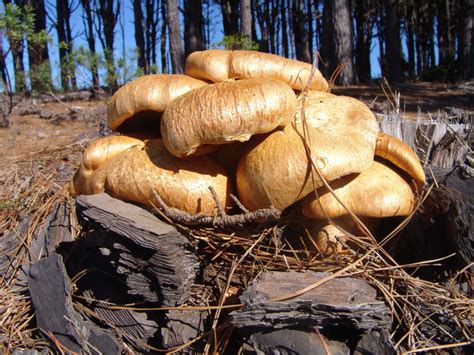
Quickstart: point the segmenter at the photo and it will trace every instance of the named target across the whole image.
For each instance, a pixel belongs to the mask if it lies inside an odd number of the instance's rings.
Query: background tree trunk
[[[120,11],[121,2],[117,0],[115,10],[114,7],[115,0],[99,0],[99,6],[98,10],[99,18],[99,24],[102,25],[98,32],[104,51],[104,56],[106,61],[107,71],[107,83],[110,89],[114,92],[117,87],[117,80],[115,66],[114,44],[115,40],[115,35],[114,33]]]
[[[387,67],[388,70],[387,77],[390,82],[401,82],[401,44],[400,33],[399,14],[396,8],[396,0],[385,0],[385,4],[386,12],[385,10],[386,33],[386,45]]]
[[[185,52],[186,56],[195,51],[200,51],[205,48],[204,44],[203,23],[204,22],[202,14],[202,0],[186,0],[185,3]]]
[[[304,0],[295,0],[292,7],[293,31],[295,39],[296,59],[306,62],[311,62],[311,56],[309,51],[308,40],[307,34],[305,30],[305,22],[306,24],[304,9]]]
[[[238,10],[239,0],[221,0],[221,9],[223,17],[223,23],[224,35],[227,36],[235,35],[239,32],[238,29],[238,25],[239,15]]]
[[[370,13],[370,5],[367,0],[358,0],[360,1],[355,1],[354,10],[356,22],[356,38],[355,59],[358,78],[360,82],[365,83],[370,80],[371,73],[370,50],[372,35],[372,23]]]
[[[47,43],[29,43],[28,50],[28,55],[30,67],[30,71],[31,87],[33,91],[44,91],[52,89],[51,76],[51,71]],[[34,26],[34,32],[38,33],[46,30],[46,19],[45,4],[44,0],[29,0],[28,3],[33,8],[35,21]]]
[[[180,31],[180,24],[178,7],[177,0],[167,0],[168,26],[169,30],[170,48],[172,64],[174,73],[183,73],[184,57],[184,53],[183,44],[181,40]]]
[[[351,15],[349,4],[349,0],[335,0],[333,3],[333,19],[337,19],[334,23],[334,33],[336,56],[339,63],[344,65],[341,73],[339,77],[338,82],[343,85],[350,85],[357,82],[357,78],[353,61],[353,42]]]
[[[240,19],[241,23],[240,30],[241,35],[247,37],[251,42],[252,38],[252,22],[251,1],[249,0],[241,0],[240,3]]]
[[[137,46],[137,67],[143,69],[144,73],[149,73],[149,69],[146,64],[145,52],[144,27],[143,19],[142,2],[141,0],[133,0],[134,19],[135,39]]]
[[[96,58],[97,55],[95,47],[95,40],[93,28],[93,17],[92,8],[89,0],[81,0],[82,5],[84,14],[83,17],[84,26],[86,38],[91,55],[90,62],[90,67],[92,79],[92,85],[95,90],[98,90],[100,87],[100,82],[98,72],[98,64]]]
[[[56,27],[59,45],[60,70],[61,84],[63,91],[70,91],[69,76],[69,64],[67,46],[67,40],[66,36],[65,25],[64,0],[57,0],[56,3],[57,20]]]
[[[161,27],[160,49],[162,68],[162,73],[169,73],[169,69],[167,57],[167,50],[166,46],[167,42],[167,33],[166,6],[166,2],[167,1],[163,0],[161,2],[161,20],[162,18]]]
[[[473,34],[474,28],[473,24],[474,18],[474,0],[463,0],[461,6],[463,13],[461,23],[462,25],[460,35],[459,47],[459,51],[460,77],[463,79],[470,79],[474,77],[474,57]]]

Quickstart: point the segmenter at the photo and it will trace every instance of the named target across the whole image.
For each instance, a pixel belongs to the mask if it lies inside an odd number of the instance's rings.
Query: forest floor
[[[59,95],[50,94],[47,100],[35,99],[20,101],[9,117],[7,127],[0,128],[0,237],[17,227],[21,221],[44,211],[42,217],[34,220],[39,224],[47,211],[44,207],[57,203],[59,198],[68,198],[66,186],[79,164],[82,152],[92,139],[99,137],[100,126],[106,124],[107,97],[101,99],[68,101],[58,97]],[[408,84],[392,86],[390,92],[378,85],[343,87],[334,87],[333,92],[339,95],[352,96],[365,102],[376,114],[383,115],[398,110],[401,117],[407,119],[425,119],[442,117],[444,113],[451,118],[458,112],[470,113],[471,121],[474,114],[474,83],[455,86],[427,83]],[[11,342],[18,345],[29,338],[28,322],[19,323],[14,319],[2,325],[7,329],[15,329],[22,338]],[[0,313],[20,307],[0,302]],[[396,97],[400,93],[398,104]]]

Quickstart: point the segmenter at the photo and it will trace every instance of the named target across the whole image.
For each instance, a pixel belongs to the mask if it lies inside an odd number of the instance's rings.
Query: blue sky
[[[123,25],[124,39],[122,42],[122,30],[120,24],[118,24],[115,31],[116,39],[115,50],[116,58],[123,58],[123,49],[125,44],[126,59],[126,67],[129,73],[121,73],[123,77],[118,81],[128,80],[135,70],[136,62],[134,58],[134,54],[136,46],[135,42],[134,33],[133,12],[131,0],[124,0],[123,4],[121,21]],[[53,82],[56,87],[60,87],[59,66],[59,54],[57,46],[57,34],[52,21],[56,19],[55,8],[55,1],[51,0],[46,0],[47,10],[49,16],[47,24],[52,40],[48,47],[52,69]],[[210,2],[209,12],[211,20],[210,33],[210,43],[216,47],[223,37],[222,18],[219,6]],[[83,31],[82,9],[80,5],[71,17],[71,23],[74,41],[74,48],[87,47]],[[378,59],[379,55],[378,43],[374,38],[371,55],[371,69],[372,77],[380,77],[381,73]],[[90,85],[90,73],[82,67],[76,67],[76,74],[79,86],[86,86]],[[13,74],[13,68],[11,55],[7,57],[7,65],[11,74]],[[96,44],[97,51],[102,51],[100,43],[97,39]],[[0,2],[0,12],[4,12],[3,2]],[[8,43],[4,39],[4,49],[8,49]],[[26,52],[25,50],[25,63],[28,69]],[[105,71],[101,69],[101,74],[104,75]],[[181,20],[181,25],[183,28],[183,23]]]

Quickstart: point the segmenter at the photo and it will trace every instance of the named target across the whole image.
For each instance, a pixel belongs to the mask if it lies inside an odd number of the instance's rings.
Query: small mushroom
[[[110,136],[95,140],[85,149],[79,169],[76,171],[70,184],[70,191],[73,196],[78,195],[82,193],[87,180],[92,175],[94,171],[106,162],[118,154],[134,146],[142,147],[145,143],[141,140],[126,136]]]
[[[175,74],[170,75],[164,74],[154,74],[140,77],[128,83],[115,92],[109,104],[108,115],[108,123],[111,129],[126,132],[143,130],[147,131],[155,129],[159,133],[159,120],[163,111],[173,100],[189,91],[208,84],[205,82],[185,75]]]
[[[238,51],[222,50],[207,50],[192,53],[187,57],[185,69],[185,74],[201,79],[208,80],[215,82],[221,82],[233,78],[241,79],[258,78],[266,78],[278,80],[286,83],[296,90],[302,90],[307,86],[310,75],[313,69],[310,64],[295,60],[281,57],[276,55],[254,51],[236,50]],[[318,69],[314,69],[314,75],[309,88],[313,90],[328,91],[328,86],[327,82],[323,77]]]
[[[270,132],[279,126],[285,126],[293,119],[296,106],[296,97],[292,89],[287,85],[279,81],[268,79],[250,79],[235,81],[231,80],[202,87],[189,92],[173,101],[165,111],[161,123],[161,132],[164,143],[170,153],[178,157],[184,157],[206,153],[215,150],[215,145],[227,144],[235,141],[242,142],[247,141],[252,135]]]
[[[379,218],[384,217],[405,216],[410,214],[414,208],[414,194],[409,184],[399,175],[389,167],[375,160],[370,168],[360,174],[347,176],[335,181],[330,184],[336,195],[348,209],[358,216]],[[334,218],[350,214],[334,196],[334,195],[324,187],[317,190],[317,197],[313,194],[309,196],[303,201],[302,210],[304,215],[309,218],[324,219],[328,217]]]
[[[426,180],[424,171],[416,154],[411,148],[402,141],[385,133],[379,132],[376,143],[375,155],[380,157],[389,161],[402,170],[408,173],[416,182],[420,187],[424,184]]]
[[[226,172],[214,159],[208,156],[185,160],[174,157],[167,151],[160,139],[146,140],[143,146],[133,146],[105,162],[88,178],[84,186],[83,193],[90,194],[105,192],[116,198],[148,205],[153,201],[153,191],[156,191],[167,205],[193,214],[200,213],[212,214],[215,207],[215,202],[208,187],[213,187],[222,206],[228,205],[228,194],[232,192],[231,184]]]
[[[372,165],[378,128],[375,117],[368,107],[356,99],[336,96],[328,93],[312,92],[305,98],[305,115],[308,125],[308,140],[313,160],[326,180],[332,181],[349,174],[362,172]],[[297,123],[272,133],[263,141],[243,154],[237,167],[237,186],[240,199],[248,209],[266,208],[272,205],[281,210],[308,195],[313,189],[311,174],[311,168],[303,142],[301,125],[298,121],[297,113]],[[323,185],[322,180],[315,176],[315,184],[318,188]],[[300,102],[297,112],[301,111],[302,102]]]

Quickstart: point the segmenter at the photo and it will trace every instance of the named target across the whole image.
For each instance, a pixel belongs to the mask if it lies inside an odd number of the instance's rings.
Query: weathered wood
[[[336,278],[324,283],[318,287],[300,296],[279,302],[271,301],[291,294],[317,282],[329,275],[325,273],[308,272],[304,273],[286,272],[269,272],[261,275],[241,296],[241,302],[247,306],[231,313],[232,324],[238,328],[279,329],[287,327],[315,327],[342,326],[362,331],[369,331],[373,329],[388,329],[391,324],[390,310],[383,302],[376,299],[376,290],[363,280],[355,278]]]
[[[107,353],[114,354],[120,353],[121,349],[114,337],[103,330],[84,320],[73,308],[71,297],[71,284],[60,255],[53,253],[52,255],[32,265],[29,271],[28,284],[30,295],[34,306],[37,326],[50,338],[55,340],[63,347],[62,351],[66,353],[73,351],[78,353],[103,354]]]
[[[350,350],[344,343],[337,341],[331,341],[327,339],[322,335],[310,330],[304,331],[292,329],[284,329],[268,332],[257,332],[251,335],[245,342],[243,348],[243,354],[325,354],[342,355],[349,354]]]
[[[379,121],[380,130],[403,141],[415,151],[423,163],[427,160],[431,165],[436,167],[451,168],[465,159],[470,132],[472,128],[471,123],[467,117],[465,122],[453,123],[448,121],[426,120],[418,120],[384,119]]]
[[[161,297],[160,304],[167,306],[175,306],[188,300],[190,287],[196,275],[199,265],[192,246],[187,239],[172,226],[161,221],[150,213],[139,207],[113,198],[106,194],[96,194],[98,195],[80,196],[76,200],[78,214],[81,219],[98,225],[102,228],[119,236],[113,243],[108,243],[109,250],[103,250],[105,254],[114,252],[118,253],[119,262],[121,267],[117,271],[127,275],[127,284],[132,292],[143,296],[151,301],[156,301],[156,295],[146,288],[146,284],[156,283]],[[133,252],[134,248],[140,251],[140,255]]]
[[[471,263],[474,258],[473,207],[469,202],[469,194],[473,193],[471,184],[470,192],[461,193],[455,189],[441,185],[437,188],[433,188],[423,204],[407,226],[397,238],[392,241],[388,249],[400,264],[436,259],[455,253],[454,257],[443,262],[445,267],[422,268],[419,272],[419,276],[431,278],[444,271],[448,268],[461,268]]]

